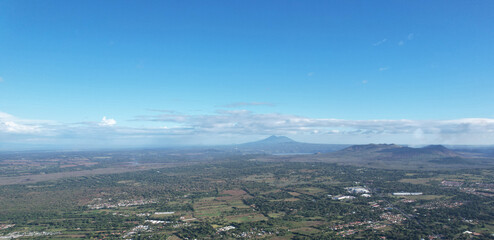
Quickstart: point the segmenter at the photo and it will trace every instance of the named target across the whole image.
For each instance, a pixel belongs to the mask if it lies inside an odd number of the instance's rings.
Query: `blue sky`
[[[223,144],[255,140],[272,134],[289,136],[300,141],[334,143],[392,142],[414,144],[444,143],[449,144],[494,144],[494,54],[493,1],[139,1],[40,1],[6,0],[0,2],[0,147],[43,145],[72,147],[83,146],[157,146],[175,144]]]

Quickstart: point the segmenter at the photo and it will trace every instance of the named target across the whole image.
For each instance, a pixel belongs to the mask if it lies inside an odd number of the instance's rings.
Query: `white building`
[[[350,193],[355,194],[370,193],[371,192],[367,189],[363,187],[346,187],[348,188],[344,188]]]
[[[421,195],[424,193],[420,192],[397,192],[392,194],[395,196],[414,196]]]
[[[351,200],[356,198],[353,196],[336,196],[331,199],[336,200]]]
[[[230,230],[235,229],[235,227],[233,226],[224,226],[226,227],[219,228],[218,231],[219,232],[229,231]]]

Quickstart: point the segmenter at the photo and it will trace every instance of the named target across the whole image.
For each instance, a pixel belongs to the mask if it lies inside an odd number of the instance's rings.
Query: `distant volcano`
[[[248,143],[246,144],[270,144],[287,143],[297,143],[297,142],[285,136],[277,136],[273,135],[265,139],[254,142]]]
[[[236,145],[236,150],[252,153],[282,154],[283,153],[324,153],[336,151],[348,146],[349,145],[323,144],[318,144],[306,143],[298,142],[285,136],[273,136],[257,141]]]

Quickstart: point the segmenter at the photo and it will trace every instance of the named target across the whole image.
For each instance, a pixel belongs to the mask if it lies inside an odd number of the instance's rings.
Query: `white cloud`
[[[25,134],[34,133],[38,133],[42,131],[42,124],[45,124],[41,121],[37,121],[20,119],[13,116],[9,114],[2,112],[0,112],[0,132],[13,133]]]
[[[0,112],[0,121],[6,119],[14,118],[15,117],[11,115],[3,112]]]
[[[389,67],[381,67],[380,66],[379,71],[385,71],[389,69]]]
[[[106,116],[104,116],[99,124],[99,126],[113,126],[117,123],[116,120],[109,118],[107,120]]]
[[[4,81],[2,77],[0,77],[0,82],[3,82]]]
[[[386,38],[383,39],[373,44],[373,46],[378,46],[383,44],[388,41],[387,40]]]
[[[362,84],[367,84],[368,82],[368,80],[364,80],[363,79]]]
[[[6,122],[0,123],[4,126],[1,126],[0,128],[3,128],[3,130],[9,133],[34,133],[39,132],[39,128],[37,126],[33,126],[21,124],[11,121]]]
[[[402,40],[398,42],[399,47],[400,46],[402,46],[406,43]]]
[[[312,72],[309,72],[308,74],[307,72],[307,76],[311,77],[312,76],[316,73]]]
[[[412,40],[414,36],[413,32],[412,34],[411,32],[407,37],[408,40]]]
[[[422,129],[421,128],[417,128],[413,133],[413,134],[416,139],[423,139],[424,135],[424,133]]]

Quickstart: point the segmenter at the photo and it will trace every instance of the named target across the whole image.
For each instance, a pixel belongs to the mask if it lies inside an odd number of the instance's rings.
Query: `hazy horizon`
[[[266,136],[263,138],[257,138],[244,142],[235,142],[212,144],[205,143],[193,144],[189,143],[163,144],[147,144],[141,145],[137,144],[127,145],[81,145],[75,146],[71,144],[67,145],[55,145],[49,144],[45,145],[41,144],[8,144],[0,145],[0,151],[7,151],[5,152],[14,151],[69,151],[92,151],[133,150],[156,149],[181,149],[217,147],[227,147],[229,146],[234,147],[238,145],[260,142],[272,136]],[[382,144],[392,144],[411,147],[414,148],[419,148],[432,145],[443,145],[449,148],[454,149],[472,148],[473,149],[478,148],[478,149],[494,147],[494,144],[477,145],[447,144],[436,144],[432,143],[426,144],[409,144],[405,143],[383,142],[341,143],[332,143],[310,142],[300,141],[290,138],[292,140],[298,143],[304,143],[320,145],[346,145],[350,146],[355,145]],[[280,137],[286,137],[285,135]]]

